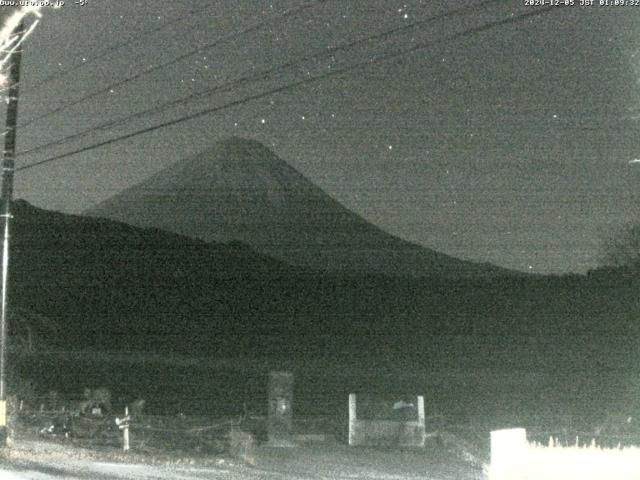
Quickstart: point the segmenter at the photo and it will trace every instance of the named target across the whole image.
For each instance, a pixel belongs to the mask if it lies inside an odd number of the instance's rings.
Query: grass
[[[401,450],[385,448],[352,448],[328,425],[330,418],[315,422],[308,419],[297,424],[296,433],[327,433],[325,441],[311,443],[300,443],[293,449],[269,449],[255,432],[265,419],[256,417],[257,426],[238,425],[238,420],[201,417],[148,415],[139,417],[132,428],[132,452],[122,452],[119,431],[111,430],[102,436],[87,438],[70,438],[36,435],[36,428],[44,419],[32,418],[31,423],[23,421],[17,431],[15,444],[8,455],[12,458],[49,460],[64,459],[134,463],[152,465],[243,466],[267,472],[278,471],[303,475],[312,471],[329,478],[343,471],[355,476],[364,475],[379,478],[437,478],[451,480],[599,480],[611,478],[618,480],[636,480],[640,478],[640,447],[630,447],[605,449],[595,444],[566,446],[553,439],[546,445],[534,441],[526,442],[525,453],[510,468],[497,470],[487,466],[488,452],[484,447],[488,444],[489,432],[482,427],[480,432],[469,430],[470,426],[449,425],[422,450]]]
[[[612,396],[621,399],[615,409],[632,414],[620,391],[627,383],[612,381],[609,389],[609,378],[585,372],[559,372],[528,373],[506,367],[502,370],[479,369],[415,368],[401,364],[380,364],[350,359],[346,370],[343,358],[309,356],[304,363],[291,360],[239,358],[181,357],[140,353],[53,352],[32,357],[29,366],[40,365],[48,380],[39,390],[44,392],[63,383],[51,373],[51,365],[56,365],[59,372],[75,372],[64,384],[68,390],[63,398],[75,398],[87,383],[75,373],[91,377],[91,386],[106,384],[114,390],[114,410],[122,412],[121,398],[146,398],[149,407],[145,412],[155,413],[132,423],[132,453],[121,453],[119,432],[101,439],[54,439],[45,443],[80,449],[91,458],[162,464],[201,464],[217,458],[276,470],[281,463],[304,473],[331,463],[360,476],[364,464],[375,464],[375,472],[394,475],[401,471],[411,478],[421,472],[439,473],[437,478],[463,480],[482,477],[484,462],[488,461],[489,431],[507,426],[524,426],[530,434],[528,439],[542,441],[552,435],[564,439],[564,445],[543,446],[532,442],[528,448],[529,454],[511,477],[499,476],[499,472],[484,470],[491,480],[581,479],[612,478],[623,480],[640,478],[637,448],[603,449],[594,445],[569,446],[576,438],[589,439],[598,430],[599,445],[634,444],[640,439],[640,431],[626,432],[636,424],[623,423],[621,429],[600,429],[599,415]],[[446,414],[440,447],[430,446],[419,454],[350,449],[345,447],[348,393],[355,392],[425,392],[428,413]],[[255,417],[265,414],[266,374],[272,369],[291,369],[296,376],[295,409],[296,420],[323,417],[320,428],[308,425],[299,433],[324,433],[330,439],[326,443],[279,452],[262,448],[262,439],[256,434],[255,445],[241,437],[234,449],[223,435],[231,429],[215,431],[215,417],[236,420],[245,412]],[[37,397],[30,404],[36,411],[43,400]]]
[[[156,465],[238,468],[242,471],[248,468],[258,472],[281,472],[284,479],[316,473],[319,478],[334,478],[342,476],[377,478],[437,478],[443,480],[476,480],[482,478],[482,465],[469,460],[466,449],[461,447],[460,436],[449,435],[440,442],[429,440],[427,449],[353,448],[346,445],[346,437],[333,433],[335,429],[327,418],[300,418],[294,426],[296,434],[304,434],[294,448],[271,448],[260,431],[264,426],[264,418],[256,417],[245,420],[241,426],[236,419],[221,419],[181,416],[142,416],[132,423],[131,437],[132,451],[122,452],[120,433],[112,429],[87,438],[81,438],[37,434],[38,430],[48,419],[39,415],[17,421],[13,446],[4,453],[7,458],[28,461],[36,460],[43,462],[75,461],[128,463]]]

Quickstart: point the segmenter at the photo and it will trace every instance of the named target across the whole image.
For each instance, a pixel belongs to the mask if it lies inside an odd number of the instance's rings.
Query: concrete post
[[[356,394],[349,394],[349,445],[352,446],[356,444],[356,422],[357,418],[356,401]]]
[[[293,386],[293,374],[289,372],[280,372],[274,371],[269,373],[268,402],[268,413],[267,426],[268,442],[270,446],[285,447],[293,446],[294,444],[292,437],[292,422]]]
[[[127,421],[124,426],[123,431],[123,449],[124,451],[128,451],[130,450],[129,427],[129,421]],[[128,407],[125,407],[125,418],[129,419],[129,416]]]

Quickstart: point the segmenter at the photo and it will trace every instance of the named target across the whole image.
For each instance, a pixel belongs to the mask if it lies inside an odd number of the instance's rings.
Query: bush
[[[111,391],[105,387],[100,387],[95,389],[85,388],[83,395],[83,399],[80,403],[79,408],[79,414],[89,414],[95,408],[100,408],[102,414],[110,413],[112,410],[111,400],[112,396]]]

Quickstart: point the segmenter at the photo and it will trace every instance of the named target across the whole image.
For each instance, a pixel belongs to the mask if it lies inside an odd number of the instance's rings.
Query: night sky
[[[622,224],[639,220],[640,198],[640,136],[640,7],[557,7],[546,13],[469,35],[452,36],[494,22],[534,11],[521,0],[495,2],[360,0],[311,1],[211,0],[88,0],[86,7],[68,0],[62,9],[44,9],[41,23],[27,42],[22,68],[18,149],[24,151],[118,118],[311,55],[315,57],[256,80],[97,132],[89,132],[67,143],[17,157],[19,167],[214,106],[223,105],[306,78],[312,78],[370,60],[371,64],[164,128],[17,173],[16,196],[46,208],[77,213],[185,157],[205,149],[216,140],[233,135],[259,140],[346,206],[393,234],[452,255],[532,272],[583,272],[599,264],[604,239]],[[394,33],[338,51],[331,48],[396,29]],[[218,40],[218,44],[162,68],[156,67]],[[479,3],[480,8],[424,22],[431,17]],[[32,123],[33,119],[73,102],[78,103]],[[431,45],[404,55],[392,55],[425,44]],[[263,27],[236,34],[266,21]],[[151,72],[123,82],[146,69]]]

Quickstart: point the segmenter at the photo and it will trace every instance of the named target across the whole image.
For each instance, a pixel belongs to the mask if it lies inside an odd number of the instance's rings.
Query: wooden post
[[[117,418],[116,416],[115,422],[119,429],[123,431],[123,450],[128,452],[130,448],[129,429],[130,418],[129,413],[128,406],[125,406],[125,416],[122,418]]]

